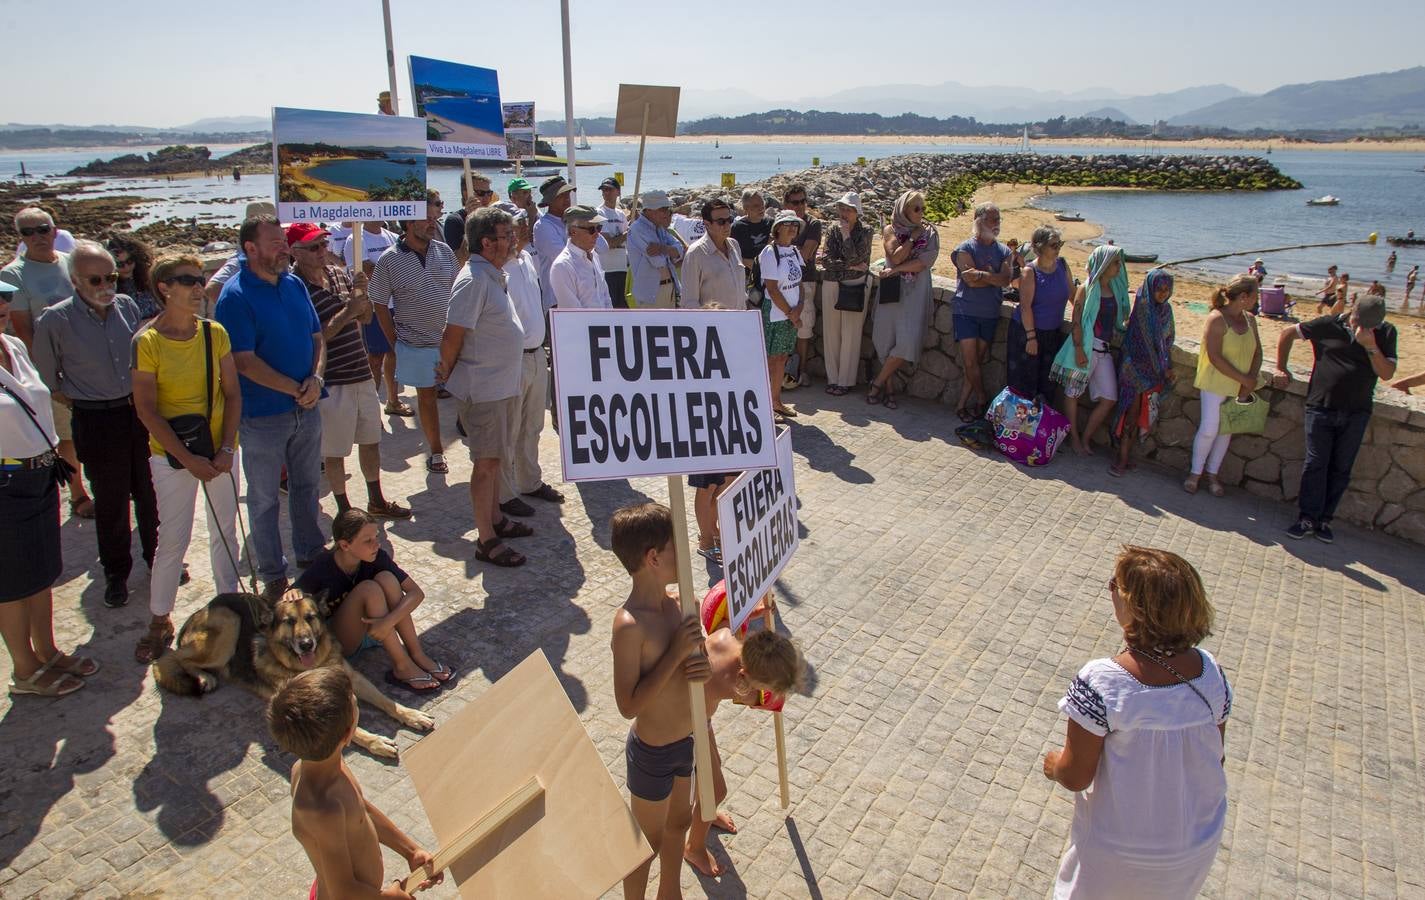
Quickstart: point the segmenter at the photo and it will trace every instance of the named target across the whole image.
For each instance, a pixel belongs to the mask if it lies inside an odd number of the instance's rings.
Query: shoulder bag
[[[48,434],[40,424],[32,408],[27,402],[7,385],[0,384],[0,388],[18,403],[48,446],[53,457],[53,464],[51,470],[53,481],[57,488],[66,485],[74,475],[75,470],[59,453],[55,443],[51,441]]]
[[[1229,435],[1234,434],[1259,434],[1264,432],[1270,404],[1255,392],[1246,400],[1241,400],[1234,397],[1223,402],[1220,408],[1220,421],[1219,434]]]
[[[217,455],[212,437],[210,423],[213,410],[213,394],[214,386],[211,331],[211,323],[204,319],[201,323],[204,343],[206,380],[206,414],[186,414],[167,419],[169,425],[187,450],[195,455],[211,461]],[[172,453],[165,453],[170,466],[175,469],[184,469],[183,465]]]

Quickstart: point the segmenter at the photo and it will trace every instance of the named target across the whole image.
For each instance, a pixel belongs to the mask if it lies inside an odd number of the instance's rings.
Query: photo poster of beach
[[[497,72],[492,69],[460,64],[411,55],[408,59],[416,114],[425,118],[427,153],[432,156],[472,159],[502,160],[505,156],[506,148]]]
[[[326,222],[412,220],[426,217],[426,183],[425,120],[417,118],[275,107],[272,121],[276,199],[279,219],[286,222],[309,221]]]
[[[535,133],[536,114],[534,101],[502,103],[502,112],[506,144],[506,159],[513,161],[517,160],[523,162],[534,161],[536,156]]]

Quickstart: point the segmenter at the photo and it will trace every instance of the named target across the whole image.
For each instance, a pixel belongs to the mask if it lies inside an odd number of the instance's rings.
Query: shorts
[[[462,400],[459,407],[460,420],[465,429],[472,462],[482,459],[509,459],[512,453],[518,428],[520,399],[517,395],[502,400],[473,402]]]
[[[764,301],[762,312],[766,347],[768,356],[781,356],[790,355],[795,349],[797,337],[796,327],[788,320],[773,322],[770,318],[771,310],[773,305],[771,300],[768,296]]]
[[[999,317],[983,317],[953,314],[952,318],[953,334],[957,341],[976,339],[989,343],[993,343],[999,322]]]
[[[379,444],[382,437],[381,408],[374,381],[368,379],[354,384],[326,385],[327,396],[319,401],[322,424],[321,451],[323,458],[346,458],[351,452],[353,444],[364,445]]]
[[[380,325],[379,321],[373,316],[372,321],[362,327],[362,332],[368,354],[379,356],[391,352],[392,348],[390,343]]]
[[[396,355],[395,378],[401,383],[417,388],[432,388],[436,385],[435,367],[439,360],[439,347],[419,348],[397,341]]]
[[[72,412],[71,408],[53,399],[51,401],[54,426],[59,441],[73,441],[72,420]]]
[[[670,795],[674,779],[691,777],[693,771],[694,743],[692,735],[668,745],[654,746],[645,743],[638,738],[634,730],[630,729],[626,742],[627,785],[631,796],[650,801],[662,801]]]
[[[716,487],[720,486],[728,479],[734,476],[736,473],[712,473],[710,474],[697,474],[689,475],[687,479],[688,486],[697,489]]]
[[[1070,398],[1078,398],[1087,390],[1091,401],[1117,398],[1117,383],[1113,353],[1108,349],[1099,349],[1095,347],[1092,351],[1090,365],[1087,374],[1076,373],[1075,377],[1065,383],[1065,395]]]
[[[820,282],[803,282],[800,287],[801,297],[800,309],[801,313],[801,322],[796,331],[797,340],[807,340],[812,338],[816,321],[817,309],[817,293],[820,287]]]

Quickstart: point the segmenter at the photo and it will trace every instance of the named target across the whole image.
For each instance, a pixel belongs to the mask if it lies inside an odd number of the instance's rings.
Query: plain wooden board
[[[676,137],[677,118],[681,87],[624,84],[620,84],[616,112],[614,132],[621,135],[643,135],[644,107],[648,104],[647,136]]]
[[[538,777],[546,790],[542,801],[531,804],[493,836],[449,867],[463,898],[571,899],[599,897],[653,854],[543,653],[537,650],[480,696],[401,756],[441,846],[454,839],[474,821],[497,806],[531,777]]]

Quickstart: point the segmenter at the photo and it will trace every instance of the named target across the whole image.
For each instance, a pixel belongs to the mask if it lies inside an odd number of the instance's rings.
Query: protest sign
[[[273,147],[277,214],[283,222],[318,221],[420,220],[426,216],[426,183],[425,122],[418,118],[283,108],[273,109]]]
[[[744,472],[718,496],[718,519],[722,545],[729,620],[735,633],[747,619],[758,602],[772,586],[799,546],[799,539],[793,459],[790,431],[784,427],[776,437],[777,466],[771,469]]]
[[[512,161],[528,162],[534,160],[536,155],[535,114],[535,102],[513,102],[502,104],[502,110],[506,143],[505,158]]]
[[[680,87],[620,84],[614,130],[616,134],[640,135],[639,153],[636,168],[634,192],[630,220],[638,219],[641,198],[641,177],[648,135],[676,137],[677,117],[680,94]]]
[[[409,62],[416,113],[426,119],[426,148],[429,156],[498,160],[505,157],[505,138],[496,70],[410,55]]]
[[[544,654],[537,650],[401,756],[441,847],[436,861],[449,861],[449,870],[463,897],[515,897],[528,900],[600,897],[653,853]]]
[[[727,472],[774,467],[776,461],[770,393],[760,312],[744,310],[644,310],[554,309],[550,315],[564,480],[572,482],[645,476]]]

